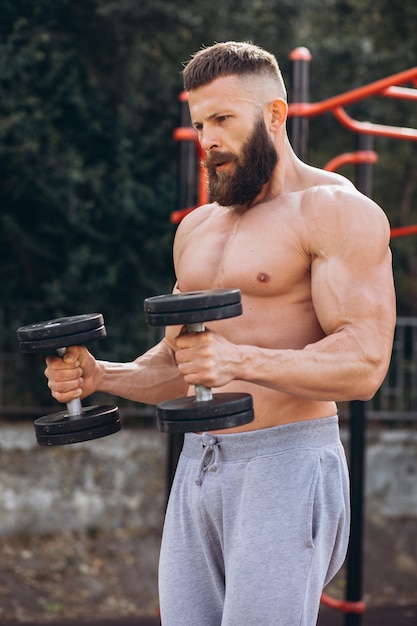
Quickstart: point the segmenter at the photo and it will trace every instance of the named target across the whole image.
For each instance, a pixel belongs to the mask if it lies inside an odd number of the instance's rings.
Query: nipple
[[[262,283],[267,283],[270,281],[270,277],[269,275],[262,272],[257,275],[257,280]]]

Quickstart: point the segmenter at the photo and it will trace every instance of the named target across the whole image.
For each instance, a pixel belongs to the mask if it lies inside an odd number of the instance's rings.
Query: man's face
[[[263,185],[269,180],[278,159],[274,143],[265,124],[263,114],[265,106],[274,88],[262,78],[247,80],[231,75],[218,78],[189,92],[189,104],[192,123],[198,134],[199,142],[207,157],[207,168],[212,199],[223,206],[236,206],[248,205],[261,193]]]
[[[264,184],[268,181],[278,161],[278,154],[270,136],[267,131],[263,117],[260,113],[255,122],[251,134],[244,143],[239,154],[212,149],[208,154],[205,165],[207,169],[209,180],[209,189],[212,199],[223,206],[245,205],[251,203],[260,193]],[[231,172],[229,167],[222,171],[221,164],[233,162],[235,166]]]

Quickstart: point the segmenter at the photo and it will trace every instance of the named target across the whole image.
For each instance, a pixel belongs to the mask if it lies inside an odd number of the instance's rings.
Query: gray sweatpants
[[[209,433],[186,435],[167,510],[162,542],[159,573],[160,607],[163,626],[314,626],[317,621],[321,591],[343,564],[347,547],[349,528],[349,496],[348,473],[344,451],[339,436],[338,417],[334,416],[239,434],[213,435]]]

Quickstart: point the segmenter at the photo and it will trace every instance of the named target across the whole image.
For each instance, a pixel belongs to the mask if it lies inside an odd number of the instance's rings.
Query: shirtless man
[[[174,260],[178,292],[218,288],[241,288],[244,315],[208,324],[207,332],[186,334],[180,328],[168,327],[163,341],[128,365],[98,361],[83,347],[70,347],[64,359],[48,357],[46,373],[53,396],[61,402],[100,391],[151,404],[192,393],[195,383],[228,391],[252,393],[256,419],[250,424],[229,430],[186,435],[166,515],[160,562],[160,599],[163,626],[315,626],[322,590],[344,562],[349,528],[348,478],[344,453],[340,443],[335,401],[371,398],[381,384],[389,365],[395,321],[395,302],[389,245],[390,231],[384,212],[343,177],[303,164],[293,152],[286,134],[287,106],[285,88],[274,56],[251,44],[229,42],[198,51],[184,70],[184,87],[188,91],[191,117],[206,155],[212,203],[194,210],[179,226],[174,243]]]

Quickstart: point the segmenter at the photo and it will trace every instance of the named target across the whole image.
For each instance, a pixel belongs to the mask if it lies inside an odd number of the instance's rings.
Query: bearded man
[[[225,42],[198,51],[184,69],[184,87],[188,91],[191,119],[206,154],[212,202],[190,213],[177,228],[173,251],[177,281],[175,293],[218,288],[239,288],[242,294],[243,316],[209,323],[205,332],[187,334],[179,327],[168,327],[163,341],[131,363],[98,362],[84,347],[69,347],[64,359],[48,357],[46,373],[54,397],[62,403],[100,391],[151,404],[193,393],[192,386],[198,384],[226,391],[251,393],[256,417],[252,423],[226,430],[186,434],[167,510],[162,543],[159,576],[162,626],[312,626],[316,625],[321,592],[344,562],[349,532],[348,470],[339,435],[336,401],[371,398],[381,384],[389,365],[395,322],[395,299],[389,246],[390,229],[383,211],[342,176],[316,169],[300,161],[293,152],[286,133],[287,106],[285,88],[275,56],[249,43]]]

